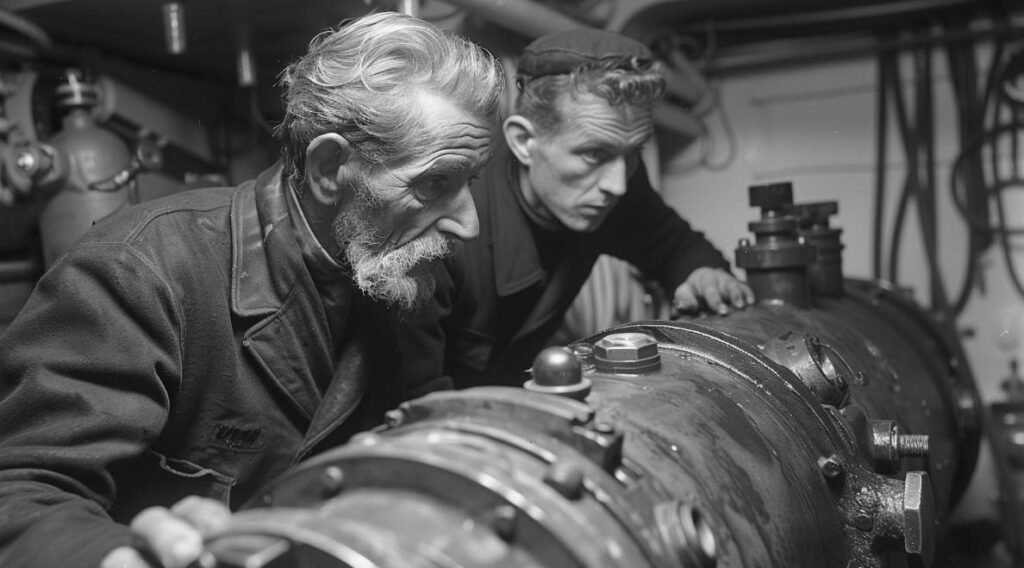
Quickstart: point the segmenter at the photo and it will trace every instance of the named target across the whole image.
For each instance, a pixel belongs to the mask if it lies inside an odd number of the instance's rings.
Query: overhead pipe
[[[399,0],[397,7],[397,11],[404,14],[415,17],[420,17],[420,4],[419,0]]]
[[[445,0],[449,4],[463,8],[512,30],[533,38],[561,31],[582,27],[593,27],[586,23],[533,0]]]

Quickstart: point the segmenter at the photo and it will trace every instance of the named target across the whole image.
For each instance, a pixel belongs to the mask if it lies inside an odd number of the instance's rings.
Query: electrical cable
[[[954,206],[969,225],[978,229],[989,231],[996,235],[1017,235],[1024,234],[1024,226],[1016,227],[1008,227],[1004,224],[998,224],[994,226],[972,215],[966,204],[966,198],[963,194],[962,184],[958,183],[958,174],[964,161],[973,153],[980,153],[986,145],[993,146],[1000,137],[1006,134],[1020,134],[1021,128],[1019,124],[1010,123],[998,126],[985,132],[964,148],[954,161],[951,171],[951,184]],[[1004,186],[1013,185],[1006,180],[1024,185],[1024,178],[1019,173],[1004,180],[999,180],[984,190],[989,197],[997,196]],[[994,160],[998,160],[996,151],[990,152]]]
[[[888,146],[888,109],[886,93],[887,91],[886,82],[890,74],[888,67],[891,63],[891,58],[883,55],[877,58],[877,66],[876,129],[876,165],[875,202],[873,224],[873,252],[872,263],[874,280],[882,279],[882,243],[883,237],[886,188],[886,169]]]
[[[973,45],[967,45],[948,43],[946,47],[947,60],[950,68],[950,77],[954,93],[954,100],[957,110],[959,140],[961,147],[972,137],[976,122],[984,113],[984,100],[979,108],[973,87],[976,83],[976,76],[974,72]],[[962,281],[951,308],[954,314],[959,315],[965,307],[970,297],[977,274],[979,252],[986,248],[983,232],[968,226],[968,249]],[[967,171],[961,177],[966,178],[965,183],[976,183],[981,180],[980,164],[978,160],[972,160]],[[951,22],[950,26],[957,25]]]
[[[912,194],[917,170],[916,155],[913,149],[917,147],[916,135],[909,122],[907,107],[902,91],[902,81],[899,66],[899,52],[894,52],[889,55],[894,58],[890,70],[892,74],[888,83],[890,94],[893,98],[897,125],[905,157],[907,161],[906,171],[893,223],[889,257],[888,280],[894,283],[898,282],[898,265],[902,240],[903,226]]]
[[[1024,299],[1024,282],[1022,282],[1016,268],[1016,262],[1012,253],[1012,245],[1009,240],[1010,231],[999,231],[1001,248],[1006,269],[1012,284],[1020,296]],[[1001,226],[1005,226],[1006,221],[1005,216],[1005,205],[1002,198],[1002,187],[997,193],[996,203],[997,217]],[[1014,181],[1018,184],[1024,183],[1024,179],[1019,179]]]
[[[918,100],[915,106],[916,114],[916,127],[922,131],[921,142],[919,149],[923,159],[923,167],[917,177],[915,192],[918,215],[930,278],[931,307],[941,314],[947,314],[949,309],[948,298],[940,269],[938,246],[936,186],[936,167],[934,125],[934,105],[932,71],[932,52],[930,46],[917,49],[915,60]]]
[[[249,89],[249,103],[250,117],[253,125],[272,137],[274,136],[274,127],[267,122],[262,113],[259,104],[258,94],[256,89]]]
[[[0,7],[0,27],[4,27],[12,30],[29,40],[37,48],[43,50],[49,50],[53,48],[53,42],[49,35],[43,29],[32,22],[8,9]]]
[[[712,93],[711,97],[713,101],[713,108],[718,109],[718,115],[724,133],[727,146],[727,153],[725,158],[717,163],[711,162],[711,158],[714,148],[714,144],[709,135],[708,151],[703,166],[706,169],[713,172],[723,171],[729,168],[735,160],[738,153],[735,133],[725,108],[721,105],[720,98],[720,87],[717,85],[712,85],[711,89]]]

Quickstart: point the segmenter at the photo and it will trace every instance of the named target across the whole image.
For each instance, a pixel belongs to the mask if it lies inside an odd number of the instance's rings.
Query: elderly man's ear
[[[527,166],[531,165],[533,148],[536,143],[537,134],[533,123],[528,119],[520,115],[514,114],[506,119],[503,124],[503,133],[508,147],[519,163]]]
[[[318,203],[330,207],[345,205],[352,197],[354,184],[359,174],[354,156],[354,150],[348,140],[336,133],[327,133],[316,137],[307,145],[305,160],[305,169],[308,186],[307,191]]]

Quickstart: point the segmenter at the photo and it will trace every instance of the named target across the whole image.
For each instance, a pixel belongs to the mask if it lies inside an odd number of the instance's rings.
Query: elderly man
[[[641,149],[653,134],[652,105],[664,90],[664,79],[649,50],[641,43],[616,33],[582,29],[542,36],[528,46],[519,61],[517,84],[520,91],[514,113],[504,121],[504,142],[473,191],[481,222],[481,235],[444,263],[434,301],[401,326],[404,381],[422,391],[492,384],[521,385],[535,355],[546,346],[600,254],[607,253],[630,262],[670,291],[677,309],[692,310],[702,307],[721,313],[753,303],[752,290],[731,275],[724,257],[662,201],[651,187],[640,159]]]
[[[196,190],[136,206],[98,224],[45,275],[0,345],[0,566],[137,568],[159,563],[174,568],[196,561],[202,550],[202,532],[223,524],[230,510],[291,464],[379,422],[382,412],[402,400],[386,366],[395,356],[381,313],[384,302],[405,310],[432,293],[432,281],[420,264],[448,253],[452,241],[476,237],[479,225],[467,182],[488,161],[502,79],[499,66],[483,51],[420,20],[394,13],[379,13],[318,36],[283,76],[287,111],[278,133],[284,150],[280,164],[237,188]]]

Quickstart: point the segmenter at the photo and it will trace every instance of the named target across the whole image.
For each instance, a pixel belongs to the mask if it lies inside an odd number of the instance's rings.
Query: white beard
[[[450,239],[439,233],[417,238],[396,248],[378,234],[372,221],[373,208],[358,197],[339,217],[334,224],[335,235],[353,272],[356,285],[365,294],[407,312],[421,305],[434,292],[435,280],[432,274],[412,272],[416,268],[430,261],[448,256],[452,248]]]

